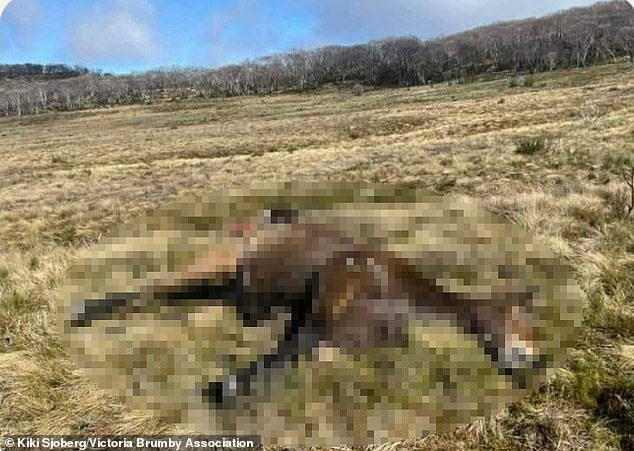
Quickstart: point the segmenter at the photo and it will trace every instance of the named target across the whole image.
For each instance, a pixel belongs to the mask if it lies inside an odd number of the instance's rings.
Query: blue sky
[[[0,18],[0,63],[33,62],[79,64],[119,73],[173,65],[210,67],[239,62],[247,58],[297,48],[312,48],[329,44],[351,44],[388,36],[412,34],[425,39],[449,34],[492,22],[542,15],[562,9],[593,4],[595,0],[534,0],[522,2],[515,0],[11,0]]]

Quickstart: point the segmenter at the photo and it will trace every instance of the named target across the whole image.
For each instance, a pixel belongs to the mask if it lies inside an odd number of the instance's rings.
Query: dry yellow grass
[[[0,120],[0,434],[58,432],[127,433],[172,431],[171,427],[121,405],[86,380],[69,362],[50,325],[60,281],[77,248],[86,246],[117,225],[175,198],[207,192],[210,188],[242,185],[248,182],[285,179],[344,180],[402,183],[442,192],[467,194],[540,236],[573,267],[587,299],[585,329],[568,365],[532,396],[489,419],[468,426],[450,434],[381,446],[385,449],[634,449],[634,325],[634,222],[617,214],[619,179],[602,168],[602,157],[611,152],[634,149],[634,65],[624,63],[537,75],[533,88],[509,88],[505,78],[473,84],[370,91],[361,96],[329,87],[315,94],[236,98],[128,107]],[[514,153],[518,140],[534,136],[546,137],[546,149],[532,156]]]

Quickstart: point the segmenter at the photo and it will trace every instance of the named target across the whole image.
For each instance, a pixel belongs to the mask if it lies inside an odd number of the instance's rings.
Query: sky
[[[0,63],[55,63],[78,64],[107,72],[121,73],[173,66],[212,67],[241,62],[246,59],[294,49],[309,49],[332,44],[348,45],[389,36],[414,35],[424,39],[434,38],[494,22],[540,16],[563,9],[593,4],[597,0],[533,0],[521,2],[514,0],[10,0],[0,17]],[[0,0],[0,7],[8,0]]]

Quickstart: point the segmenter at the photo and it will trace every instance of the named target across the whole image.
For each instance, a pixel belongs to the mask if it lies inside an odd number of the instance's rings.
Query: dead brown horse
[[[141,311],[150,302],[172,305],[186,303],[207,305],[219,302],[235,306],[246,326],[256,326],[263,320],[271,319],[281,310],[290,311],[291,316],[273,354],[264,355],[226,380],[210,382],[203,395],[214,408],[231,407],[236,395],[248,395],[252,381],[266,372],[316,348],[322,341],[352,353],[368,346],[396,346],[406,344],[405,322],[412,313],[423,312],[448,320],[475,338],[503,374],[512,375],[514,371],[543,365],[544,361],[533,338],[531,320],[533,292],[507,293],[483,299],[445,291],[432,280],[423,277],[413,264],[377,246],[357,242],[332,225],[305,219],[296,210],[267,210],[263,215],[231,228],[230,233],[244,236],[245,246],[220,248],[199,259],[184,272],[169,275],[150,284],[143,292],[110,294],[103,299],[85,301],[83,311],[73,317],[71,326],[86,327],[93,321],[128,312]],[[255,235],[257,244],[249,245]]]

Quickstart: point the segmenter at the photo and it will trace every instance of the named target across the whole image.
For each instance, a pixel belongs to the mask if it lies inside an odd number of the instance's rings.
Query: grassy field
[[[477,422],[448,435],[436,435],[388,446],[422,449],[634,449],[634,221],[623,213],[623,182],[602,166],[605,155],[634,148],[634,65],[622,63],[534,76],[534,85],[511,88],[505,77],[473,84],[370,91],[358,97],[349,90],[326,88],[316,93],[179,102],[0,120],[0,433],[129,433],[172,431],[172,427],[115,402],[78,372],[61,348],[51,324],[55,295],[77,250],[98,241],[104,233],[168,201],[220,187],[241,186],[252,181],[297,179],[387,182],[426,188],[439,193],[467,194],[537,235],[571,265],[586,298],[584,330],[568,364],[531,396],[488,419]],[[539,143],[536,153],[517,153],[521,143],[536,137]]]

